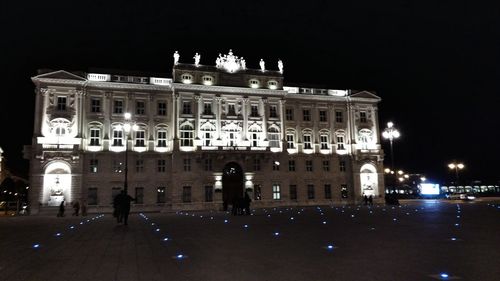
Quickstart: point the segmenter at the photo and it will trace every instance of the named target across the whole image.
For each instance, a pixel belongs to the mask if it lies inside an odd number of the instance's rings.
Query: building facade
[[[377,107],[381,99],[370,91],[336,90],[285,86],[283,78],[283,63],[278,61],[278,70],[266,70],[264,61],[260,61],[260,69],[248,69],[244,60],[230,52],[226,56],[219,55],[214,66],[200,65],[200,55],[195,56],[193,64],[179,63],[179,54],[175,52],[172,77],[157,77],[111,73],[71,73],[63,70],[41,73],[31,79],[35,85],[36,102],[34,134],[31,146],[26,147],[25,157],[30,160],[30,195],[33,214],[47,206],[57,206],[61,202],[84,201],[92,209],[106,210],[111,207],[114,196],[125,187],[130,195],[136,199],[133,210],[150,211],[163,211],[187,209],[221,209],[246,192],[251,196],[253,207],[343,203],[355,203],[365,194],[377,197],[384,194],[383,170]]]

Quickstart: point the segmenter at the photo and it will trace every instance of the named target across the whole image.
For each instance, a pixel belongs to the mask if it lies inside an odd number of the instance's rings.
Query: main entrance
[[[243,171],[241,167],[237,162],[231,162],[226,164],[223,170],[222,182],[224,210],[227,210],[227,205],[232,204],[233,200],[238,198],[242,198],[244,194],[244,176]]]

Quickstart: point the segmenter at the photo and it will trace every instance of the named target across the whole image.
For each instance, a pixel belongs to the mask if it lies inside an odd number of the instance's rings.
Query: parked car
[[[446,194],[446,198],[452,200],[458,200],[471,201],[476,199],[476,198],[473,194],[467,193],[454,193],[450,194]]]

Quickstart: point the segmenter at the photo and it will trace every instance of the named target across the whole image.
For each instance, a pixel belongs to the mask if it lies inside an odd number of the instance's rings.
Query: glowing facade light
[[[394,161],[393,144],[393,140],[399,138],[400,136],[400,132],[394,127],[394,123],[393,122],[389,122],[388,121],[387,126],[382,133],[382,137],[385,139],[388,139],[390,143],[391,157],[391,169],[394,169]]]

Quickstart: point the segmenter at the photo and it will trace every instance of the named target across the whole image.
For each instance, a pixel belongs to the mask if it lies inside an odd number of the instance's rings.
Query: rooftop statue
[[[261,59],[259,63],[260,67],[262,72],[265,72],[265,63],[263,59]]]
[[[199,66],[200,61],[201,57],[202,56],[198,53],[196,53],[194,57],[192,58],[194,58],[194,62],[195,66]]]
[[[175,51],[173,55],[174,59],[174,65],[177,65],[179,61],[180,56],[178,52],[179,51]]]
[[[231,49],[230,50],[228,54],[223,56],[219,53],[219,56],[216,60],[216,67],[224,69],[229,72],[235,72],[241,69],[244,70],[246,69],[246,63],[244,59],[234,55]]]
[[[278,68],[280,73],[283,74],[283,63],[281,59],[279,60],[278,61]]]

